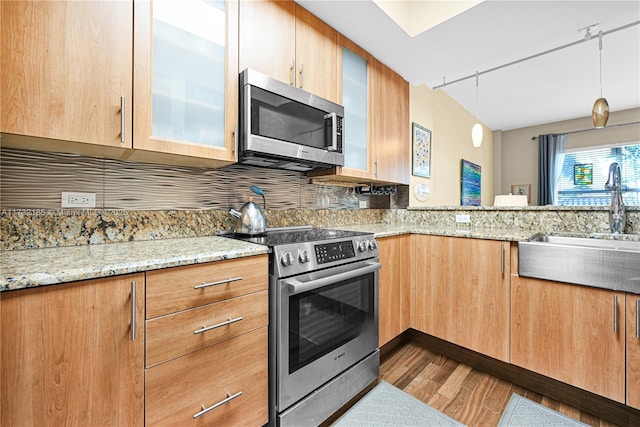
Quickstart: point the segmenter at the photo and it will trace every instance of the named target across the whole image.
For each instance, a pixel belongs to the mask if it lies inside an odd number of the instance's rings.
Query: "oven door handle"
[[[283,281],[282,283],[289,286],[288,287],[291,296],[293,295],[312,290],[335,283],[353,278],[377,271],[381,268],[381,264],[378,262],[365,262],[366,266],[342,273],[335,274],[325,277],[308,281],[301,281],[295,278],[290,278]]]

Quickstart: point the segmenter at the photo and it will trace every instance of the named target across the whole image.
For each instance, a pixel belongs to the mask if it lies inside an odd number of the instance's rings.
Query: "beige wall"
[[[552,133],[562,133],[594,128],[591,116],[586,117],[506,131],[495,131],[493,137],[495,152],[495,194],[509,194],[512,184],[531,184],[532,205],[537,205],[538,179],[538,147],[537,140],[532,140],[533,136]],[[603,129],[569,134],[567,138],[567,149],[592,146],[597,146],[615,143],[636,142],[640,141],[640,124],[627,126],[611,127],[613,125],[640,121],[640,109],[635,108],[611,113],[607,126]]]
[[[474,148],[471,141],[471,129],[475,121],[475,116],[458,104],[442,90],[434,91],[423,85],[410,87],[410,120],[432,131],[432,145],[431,178],[411,176],[409,207],[430,206],[453,206],[460,205],[460,173],[462,158],[482,166],[481,189],[481,205],[493,205],[493,134],[485,125],[483,142],[481,148]],[[419,203],[412,190],[421,183],[430,187],[430,194],[427,201]]]

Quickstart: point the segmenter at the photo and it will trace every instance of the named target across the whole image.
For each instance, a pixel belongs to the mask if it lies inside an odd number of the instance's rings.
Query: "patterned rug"
[[[390,384],[385,381],[381,381],[341,417],[333,426],[338,427],[397,427],[410,426],[431,427],[460,426],[464,425]]]
[[[569,427],[588,426],[585,424],[537,403],[515,393],[513,393],[507,406],[499,422],[498,427],[504,427],[511,426],[516,427],[563,426]]]

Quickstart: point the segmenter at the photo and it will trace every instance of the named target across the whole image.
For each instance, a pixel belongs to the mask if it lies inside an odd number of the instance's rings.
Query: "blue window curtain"
[[[539,163],[538,186],[538,204],[542,206],[545,205],[553,205],[555,201],[555,190],[562,168],[566,144],[567,134],[547,134],[538,136],[539,146]]]

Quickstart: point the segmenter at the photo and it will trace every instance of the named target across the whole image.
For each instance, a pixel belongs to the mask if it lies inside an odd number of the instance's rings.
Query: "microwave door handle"
[[[325,115],[324,118],[325,122],[330,119],[331,123],[330,127],[331,131],[331,142],[326,148],[330,151],[338,151],[337,133],[336,128],[337,130],[337,115],[334,111]],[[327,128],[325,125],[325,129]]]
[[[287,285],[291,295],[294,295],[312,290],[335,283],[353,278],[377,271],[381,268],[381,264],[378,262],[367,262],[365,267],[359,268],[354,270],[304,282],[298,280],[294,278],[290,278],[283,281],[284,284]]]

